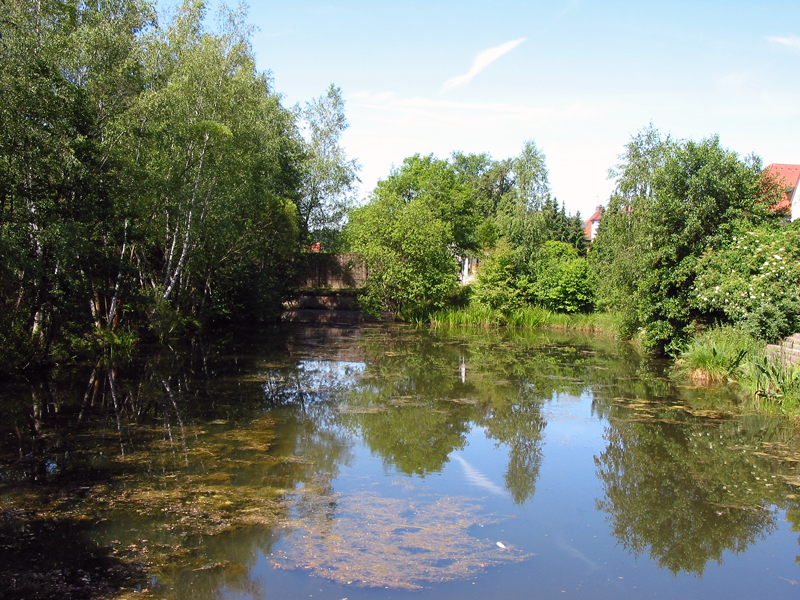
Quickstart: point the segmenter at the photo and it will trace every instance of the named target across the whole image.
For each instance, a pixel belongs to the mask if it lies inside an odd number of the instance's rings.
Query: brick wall
[[[299,288],[351,289],[364,287],[367,275],[366,267],[357,254],[333,254],[317,252],[308,252],[302,254],[299,260],[297,275],[292,283],[292,287]]]

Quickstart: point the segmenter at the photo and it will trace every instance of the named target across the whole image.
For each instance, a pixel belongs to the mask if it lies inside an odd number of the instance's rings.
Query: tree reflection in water
[[[132,590],[158,581],[155,592],[195,598],[218,598],[222,586],[259,593],[250,571],[258,554],[269,555],[289,529],[301,525],[312,535],[358,529],[357,516],[367,505],[336,490],[337,476],[353,461],[356,438],[383,462],[386,470],[421,478],[442,472],[476,429],[505,450],[504,484],[520,511],[533,499],[542,463],[548,408],[563,398],[593,397],[593,415],[607,422],[604,451],[595,458],[605,497],[597,500],[621,545],[633,554],[645,554],[673,573],[703,574],[708,565],[743,550],[775,529],[780,508],[796,523],[800,516],[795,490],[798,439],[775,419],[731,414],[731,398],[724,393],[680,388],[663,375],[663,364],[641,358],[631,347],[607,339],[531,331],[432,330],[383,325],[351,329],[283,327],[194,345],[182,352],[153,353],[137,360],[55,373],[29,382],[18,381],[0,390],[4,418],[0,424],[0,491],[4,500],[0,547],[28,549],[38,562],[0,554],[0,586],[27,596],[14,581],[42,581],[41,597],[102,595],[114,587]],[[436,548],[436,535],[414,536],[415,527],[426,527],[410,517],[392,518],[400,504],[378,496],[368,506],[390,530],[373,531],[376,542],[417,549],[417,571],[396,573],[395,581],[419,584],[512,558],[473,536],[468,527],[481,515],[477,504],[452,501],[462,508],[447,557],[469,548],[476,560],[444,565],[427,558]],[[46,532],[81,532],[73,563],[65,563],[53,545],[31,538]],[[320,574],[339,582],[345,565],[338,559],[319,562]],[[42,575],[49,570],[70,571],[70,588],[58,588]],[[86,557],[108,565],[103,573],[87,572]],[[306,545],[310,552],[326,547],[319,536]]]
[[[790,493],[787,497],[786,479],[793,473],[794,456],[789,461],[771,460],[758,450],[769,445],[771,441],[791,439],[790,432],[775,419],[753,416],[732,417],[723,410],[731,407],[712,393],[697,396],[687,403],[676,403],[673,395],[663,394],[665,381],[656,381],[656,386],[648,386],[644,378],[637,381],[637,390],[610,389],[595,400],[597,410],[605,415],[609,423],[605,433],[606,448],[595,460],[606,497],[596,501],[597,509],[606,512],[614,535],[622,546],[637,556],[646,554],[660,566],[676,575],[681,572],[702,576],[711,561],[722,565],[726,553],[739,554],[776,529],[779,509],[789,509],[796,505]],[[615,392],[628,397],[612,397]]]

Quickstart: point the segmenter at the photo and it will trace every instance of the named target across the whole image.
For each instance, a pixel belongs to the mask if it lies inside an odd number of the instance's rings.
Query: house
[[[773,163],[768,166],[765,171],[767,175],[775,178],[785,186],[785,199],[781,201],[774,206],[774,210],[790,209],[790,219],[793,221],[800,218],[800,195],[798,183],[800,179],[800,165],[794,164],[781,164]]]
[[[602,216],[603,209],[602,206],[597,206],[596,211],[592,215],[585,223],[584,233],[587,241],[591,242],[595,239]]]

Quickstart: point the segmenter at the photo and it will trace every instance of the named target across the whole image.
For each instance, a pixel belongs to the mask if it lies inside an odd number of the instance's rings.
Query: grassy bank
[[[752,407],[771,414],[783,414],[800,418],[800,364],[789,364],[779,358],[766,355],[764,344],[730,325],[706,331],[691,341],[675,362],[673,373],[675,377],[699,384],[731,384],[739,387]]]
[[[428,315],[426,321],[433,326],[455,326],[462,325],[480,327],[498,327],[502,326],[540,328],[603,333],[615,335],[619,332],[618,319],[611,313],[570,314],[553,312],[536,306],[530,306],[506,313],[476,304],[472,304],[466,307],[444,309]]]

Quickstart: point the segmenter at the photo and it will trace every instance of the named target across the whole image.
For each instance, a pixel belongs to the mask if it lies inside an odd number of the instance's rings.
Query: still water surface
[[[799,598],[798,554],[800,438],[787,422],[741,411],[726,391],[681,387],[664,375],[665,364],[643,358],[629,346],[606,338],[533,331],[431,330],[382,325],[352,328],[275,327],[127,362],[51,374],[45,379],[11,382],[0,393],[3,415],[0,455],[0,598],[127,596],[188,599],[349,598]]]

